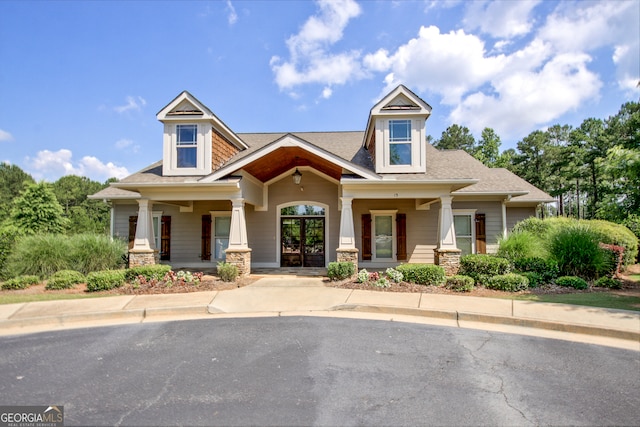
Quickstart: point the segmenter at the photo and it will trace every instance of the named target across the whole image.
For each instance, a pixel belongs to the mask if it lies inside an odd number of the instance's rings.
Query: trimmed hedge
[[[2,289],[9,290],[27,289],[30,286],[38,284],[40,281],[39,277],[34,275],[22,275],[8,280],[2,284]]]
[[[506,259],[492,255],[482,254],[470,254],[462,257],[460,269],[458,274],[472,277],[476,283],[486,284],[489,279],[494,276],[506,274],[511,272],[511,263]]]
[[[355,273],[355,265],[350,262],[330,262],[328,266],[328,272],[327,272],[329,279],[333,281],[342,280],[352,277]]]
[[[507,274],[499,275],[491,277],[485,285],[489,289],[494,289],[498,290],[514,292],[523,290],[527,289],[529,285],[529,281],[527,277],[518,274],[512,273]]]
[[[586,281],[579,277],[575,276],[562,276],[555,280],[556,285],[566,287],[571,287],[575,289],[587,289],[588,285]]]
[[[601,287],[613,289],[618,289],[622,288],[622,283],[619,281],[610,277],[602,277],[595,281],[594,286],[599,287]]]
[[[171,269],[170,265],[159,264],[150,265],[138,266],[127,269],[125,275],[126,280],[130,282],[134,280],[140,276],[144,276],[148,280],[156,279],[159,280],[163,278]]]
[[[553,260],[547,260],[537,257],[530,257],[528,258],[522,258],[514,260],[514,267],[517,272],[532,272],[538,274],[540,277],[541,282],[550,283],[559,275],[559,268],[557,262]]]
[[[474,289],[474,280],[472,277],[461,275],[455,275],[446,278],[446,286],[451,289],[455,291],[462,292],[468,292]]]
[[[53,274],[49,279],[44,289],[51,290],[55,290],[72,288],[75,284],[84,283],[86,280],[85,276],[81,273],[77,271],[71,270],[62,270]]]
[[[122,286],[125,282],[126,272],[125,270],[103,270],[105,271],[92,272],[87,275],[87,290],[90,292],[108,290]]]
[[[397,271],[401,272],[405,281],[425,285],[440,286],[446,284],[446,276],[444,268],[440,266],[429,264],[403,264],[396,267]]]
[[[526,271],[524,272],[520,272],[516,273],[518,274],[525,277],[529,280],[529,288],[535,288],[548,283],[543,278],[543,276],[536,272],[532,271]]]

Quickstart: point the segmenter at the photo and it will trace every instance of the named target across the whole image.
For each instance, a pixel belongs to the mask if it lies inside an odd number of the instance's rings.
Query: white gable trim
[[[203,121],[210,122],[216,130],[225,136],[232,144],[241,149],[247,149],[248,147],[235,133],[207,107],[201,102],[187,91],[184,91],[156,114],[157,119],[164,123],[170,121],[191,122],[195,123]],[[195,110],[194,114],[182,114],[172,115],[171,113],[186,101],[193,105]]]
[[[394,105],[395,98],[402,97],[408,99],[412,105],[419,108],[413,109],[398,110],[403,114],[430,115],[432,110],[431,106],[410,90],[403,85],[399,85],[375,105],[371,110],[371,115],[378,115],[392,112],[394,110],[385,110],[385,107]]]
[[[335,155],[293,135],[287,134],[259,150],[235,162],[228,165],[201,179],[200,182],[206,183],[215,181],[223,177],[240,169],[254,161],[262,157],[271,153],[280,148],[291,147],[297,147],[323,158],[366,179],[373,180],[380,180],[379,176],[368,170],[345,160]]]

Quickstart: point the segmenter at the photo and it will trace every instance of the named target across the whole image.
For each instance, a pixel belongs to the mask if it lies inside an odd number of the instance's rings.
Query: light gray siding
[[[507,222],[507,226],[508,230],[512,230],[516,223],[524,219],[535,216],[537,210],[533,207],[507,207],[506,210]]]

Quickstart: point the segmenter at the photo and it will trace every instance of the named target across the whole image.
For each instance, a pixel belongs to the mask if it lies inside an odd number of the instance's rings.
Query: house
[[[505,169],[490,169],[461,150],[441,151],[426,142],[426,122],[431,113],[430,105],[401,84],[371,108],[365,132],[235,133],[206,106],[185,90],[156,115],[164,127],[162,160],[115,183],[91,197],[111,203],[111,235],[128,239],[131,266],[163,262],[190,268],[214,267],[220,260],[236,264],[242,274],[249,274],[253,267],[326,267],[330,261],[350,261],[360,268],[383,268],[404,263],[432,263],[443,265],[450,274],[456,272],[461,254],[495,252],[498,238],[506,233],[517,221],[534,215],[537,205],[554,200],[550,196]]]

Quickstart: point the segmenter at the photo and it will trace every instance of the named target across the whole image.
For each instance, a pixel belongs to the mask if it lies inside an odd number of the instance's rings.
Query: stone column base
[[[153,265],[157,264],[156,259],[156,251],[150,250],[139,249],[137,250],[129,250],[129,268],[140,266],[149,265]]]
[[[354,264],[356,274],[358,271],[358,256],[359,250],[356,248],[349,248],[343,249],[337,248],[337,262],[350,262]]]
[[[225,261],[230,264],[236,265],[238,269],[239,273],[239,277],[244,277],[249,275],[251,271],[251,254],[252,250],[248,248],[246,249],[227,249],[225,252]]]
[[[460,268],[461,249],[443,249],[435,248],[434,251],[434,256],[435,264],[443,267],[447,276],[452,276],[457,274]]]

